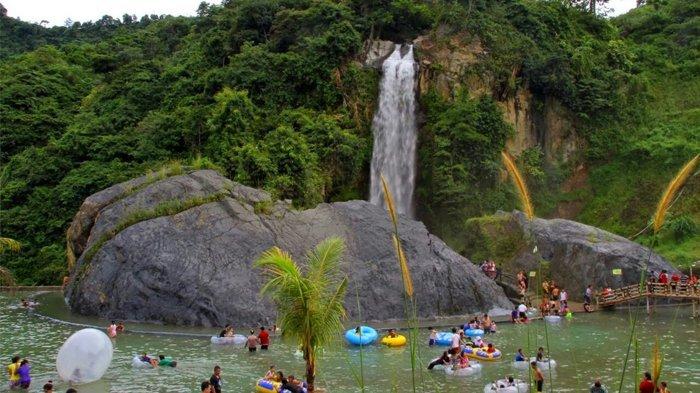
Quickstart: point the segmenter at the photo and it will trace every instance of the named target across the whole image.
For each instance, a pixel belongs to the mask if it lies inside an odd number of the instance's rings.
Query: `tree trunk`
[[[306,366],[306,380],[308,387],[308,392],[314,392],[315,370],[315,354],[313,354],[313,349],[307,348],[305,352]]]

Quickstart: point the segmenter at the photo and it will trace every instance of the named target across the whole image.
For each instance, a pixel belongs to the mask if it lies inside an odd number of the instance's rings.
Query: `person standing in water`
[[[219,365],[216,365],[213,370],[213,374],[211,377],[209,381],[215,392],[216,393],[221,393],[222,391],[221,373],[221,369]]]
[[[434,346],[437,338],[437,332],[433,327],[429,327],[430,334],[429,337],[429,341],[428,345],[430,346]]]
[[[654,393],[655,389],[654,383],[652,382],[652,378],[650,373],[645,371],[643,380],[640,382],[639,387],[639,393]]]
[[[249,352],[254,352],[257,350],[257,346],[259,341],[257,336],[255,335],[254,330],[250,330],[250,334],[247,338],[245,346],[246,347],[248,348]]]
[[[31,378],[30,373],[31,367],[27,359],[23,359],[21,362],[17,372],[19,376],[19,386],[23,389],[29,389],[31,382]]]
[[[258,335],[258,339],[260,343],[261,350],[268,350],[268,349],[270,342],[269,334],[264,326],[263,325],[260,329],[260,333]]]
[[[20,365],[20,356],[14,356],[11,360],[11,364],[8,365],[7,368],[9,376],[9,389],[13,389],[19,386],[19,380],[20,378],[18,372]]]
[[[533,377],[536,383],[536,391],[539,392],[543,392],[544,376],[540,369],[538,368],[536,360],[531,362],[531,366],[533,373]]]
[[[117,327],[115,321],[111,321],[111,324],[108,326],[107,331],[109,337],[111,338],[115,338],[117,335]]]
[[[121,333],[124,332],[125,328],[124,323],[120,321],[117,325],[116,327],[116,331],[117,333]]]

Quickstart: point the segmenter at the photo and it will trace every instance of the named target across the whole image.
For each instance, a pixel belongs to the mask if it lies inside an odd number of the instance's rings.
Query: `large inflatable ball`
[[[111,342],[107,335],[96,329],[89,328],[80,330],[69,337],[59,350],[56,364],[58,373],[62,380],[76,384],[81,384],[93,382],[99,380],[104,374],[110,365],[113,357],[113,347]]]

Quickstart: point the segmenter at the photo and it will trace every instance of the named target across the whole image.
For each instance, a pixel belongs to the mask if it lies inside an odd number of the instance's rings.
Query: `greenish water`
[[[196,392],[198,383],[208,378],[214,365],[223,367],[224,391],[251,393],[256,380],[265,373],[270,364],[275,364],[279,370],[301,376],[304,370],[303,360],[294,356],[294,345],[274,337],[270,352],[250,354],[241,348],[211,345],[207,336],[215,331],[206,329],[174,329],[159,325],[127,324],[127,329],[185,332],[203,337],[172,336],[137,333],[122,334],[114,340],[115,351],[112,365],[101,381],[79,387],[80,393],[101,392]],[[600,378],[608,386],[617,386],[627,344],[630,310],[577,315],[573,320],[556,325],[547,324],[551,356],[559,363],[550,376],[546,371],[546,392],[551,384],[554,392],[585,392],[595,378]],[[665,356],[662,380],[668,380],[673,393],[700,392],[700,337],[697,320],[691,320],[689,307],[657,308],[657,313],[649,320],[642,312],[638,326],[642,371],[647,368],[651,345],[656,336],[662,341]],[[0,354],[4,366],[12,355],[18,354],[31,360],[34,383],[31,391],[37,391],[49,379],[58,380],[55,368],[56,354],[63,341],[79,327],[56,323],[27,310],[13,308],[19,297],[0,293]],[[486,382],[511,374],[527,378],[525,373],[513,368],[510,360],[517,347],[528,348],[528,334],[531,349],[545,344],[544,322],[536,321],[528,326],[500,324],[498,334],[487,337],[507,355],[504,361],[484,364],[480,373],[467,377],[448,377],[441,371],[420,371],[425,386],[419,392],[483,392]],[[410,391],[410,357],[408,348],[393,349],[376,346],[366,349],[363,354],[366,392]],[[352,371],[359,371],[360,352],[345,345],[339,336],[337,344],[323,351],[319,358],[318,384],[333,393],[360,392]],[[108,321],[70,316],[58,294],[39,297],[43,304],[37,312],[72,321],[103,326]],[[130,364],[133,354],[144,352],[170,355],[180,363],[177,369],[133,369]],[[422,331],[421,361],[426,364],[443,350],[426,346],[427,331]],[[630,366],[626,377],[625,392],[633,392],[634,367]],[[65,391],[67,384],[59,383],[58,392]],[[632,353],[630,365],[634,364]]]

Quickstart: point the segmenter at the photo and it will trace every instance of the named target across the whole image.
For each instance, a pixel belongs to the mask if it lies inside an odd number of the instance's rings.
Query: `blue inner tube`
[[[435,344],[441,346],[447,346],[451,345],[451,341],[453,334],[454,333],[448,332],[438,332],[436,336]]]
[[[469,337],[482,336],[484,335],[484,330],[480,329],[466,329],[464,332],[465,335]]]
[[[377,340],[378,334],[376,330],[368,326],[360,326],[360,334],[356,334],[355,329],[348,330],[345,334],[345,338],[347,342],[353,345],[367,345],[371,344]]]

